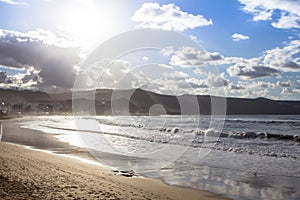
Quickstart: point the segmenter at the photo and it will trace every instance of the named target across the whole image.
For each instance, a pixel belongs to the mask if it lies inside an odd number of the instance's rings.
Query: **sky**
[[[141,88],[159,93],[179,95],[186,94],[207,94],[234,97],[252,98],[263,97],[273,99],[300,100],[300,0],[200,0],[154,1],[132,0],[128,1],[114,0],[107,1],[103,0],[0,0],[0,88],[39,90],[54,93],[74,90],[74,81],[80,74],[85,73],[83,81],[86,86],[92,86],[96,81],[99,88],[116,88],[120,89]],[[187,37],[201,48],[196,48],[191,46],[169,47],[158,50],[143,49],[121,56],[108,65],[107,60],[101,60],[91,67],[89,72],[81,72],[81,65],[94,49],[106,41],[120,34],[136,30],[149,28],[160,30],[174,31]]]

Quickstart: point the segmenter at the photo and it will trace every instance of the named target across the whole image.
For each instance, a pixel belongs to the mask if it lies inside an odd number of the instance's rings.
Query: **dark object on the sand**
[[[121,170],[114,170],[111,172],[117,173],[115,174],[127,177],[130,177],[137,176],[133,170],[125,170],[127,171]]]

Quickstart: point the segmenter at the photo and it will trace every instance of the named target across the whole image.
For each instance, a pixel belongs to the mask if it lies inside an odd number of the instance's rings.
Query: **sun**
[[[66,31],[72,35],[80,41],[85,42],[83,41],[95,42],[100,41],[107,37],[110,33],[114,31],[115,27],[115,17],[110,12],[108,8],[103,5],[99,6],[92,4],[82,4],[73,6],[66,8],[66,11],[62,17],[61,24],[60,26]]]

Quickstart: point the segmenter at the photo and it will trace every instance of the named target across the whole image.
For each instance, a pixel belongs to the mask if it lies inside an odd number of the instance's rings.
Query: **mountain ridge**
[[[205,95],[196,95],[186,94],[177,96],[160,94],[140,89],[121,90],[103,89],[98,89],[94,91],[80,91],[74,93],[70,92],[55,94],[49,94],[41,91],[0,89],[0,100],[12,106],[17,104],[19,109],[24,113],[23,105],[27,105],[27,112],[45,111],[44,110],[56,113],[62,112],[67,113],[72,113],[72,104],[76,102],[83,105],[88,104],[95,105],[96,114],[101,115],[116,115],[121,114],[144,115],[148,115],[150,110],[154,105],[158,104],[162,106],[164,110],[161,114],[185,114],[189,115],[196,114],[203,114],[208,115],[212,114],[212,102],[220,101],[222,105],[226,106],[226,114],[240,115],[249,114],[273,114],[277,115],[296,114],[300,114],[300,101],[294,100],[275,100],[262,97],[254,98],[246,98],[224,97]],[[193,104],[196,100],[197,105]],[[44,109],[48,106],[48,110]],[[219,114],[218,113],[213,112],[213,114]],[[220,114],[224,114],[221,110]]]

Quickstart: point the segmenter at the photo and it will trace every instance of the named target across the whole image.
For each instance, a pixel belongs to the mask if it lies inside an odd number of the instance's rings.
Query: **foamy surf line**
[[[85,145],[80,138],[86,134],[92,134],[95,140],[102,136],[119,138],[119,140],[125,140],[129,139],[132,140],[138,144],[142,143],[144,144],[148,143],[155,144],[162,144],[177,145],[196,148],[208,148],[231,152],[242,153],[256,154],[273,157],[289,157],[294,159],[298,158],[297,154],[287,151],[279,152],[275,146],[271,152],[263,147],[267,144],[270,146],[276,143],[276,141],[281,142],[291,142],[297,145],[299,142],[300,136],[296,135],[275,134],[264,132],[227,132],[229,133],[222,132],[218,132],[213,129],[208,129],[204,131],[199,129],[195,131],[187,133],[184,133],[180,130],[179,132],[173,133],[164,132],[164,130],[154,130],[160,134],[153,137],[149,137],[145,134],[134,135],[130,133],[125,134],[121,132],[103,132],[99,130],[78,130],[73,127],[63,127],[43,124],[39,125],[24,124],[20,127],[42,131],[46,133],[54,135],[59,140],[68,143],[73,146],[81,147],[85,148]],[[256,145],[254,150],[251,146],[251,148],[244,148],[249,146],[248,142],[240,145],[238,140],[243,140],[247,141],[260,142],[260,145]],[[184,134],[194,135],[193,140],[184,141],[184,138],[176,137]],[[218,143],[215,146],[208,145],[208,138]],[[99,146],[94,146],[94,150],[98,150]],[[145,130],[149,133],[153,132],[153,130]],[[138,129],[134,131],[146,131]],[[108,144],[102,143],[103,147]],[[207,138],[206,143],[202,142]],[[110,149],[108,146],[106,150]]]
[[[60,140],[53,135],[38,129],[29,128],[22,126],[24,120],[19,121],[9,121],[2,123],[0,128],[1,138],[0,142],[4,142],[36,151],[44,152],[45,153],[64,157],[73,159],[85,163],[109,169],[110,170],[116,170],[116,168],[109,165],[105,165],[97,160],[83,147],[74,146]],[[29,139],[33,137],[35,139]]]
[[[17,146],[32,150],[49,154],[64,157],[69,158],[80,161],[84,163],[93,165],[105,168],[108,168],[112,170],[116,170],[116,168],[109,166],[104,165],[97,161],[80,157],[80,156],[65,154],[59,153],[55,153],[55,151],[41,149],[35,148],[31,146],[22,145],[14,143],[8,142],[6,142],[6,143]]]
[[[298,182],[300,176],[297,169],[299,143],[292,141],[276,140],[265,138],[252,138],[252,132],[244,132],[243,139],[228,137],[219,137],[220,140],[212,150],[209,157],[201,163],[193,162],[195,157],[195,152],[200,148],[192,146],[183,158],[177,162],[168,170],[165,169],[148,171],[136,170],[138,173],[150,178],[160,179],[171,185],[179,185],[200,190],[208,190],[215,193],[222,194],[227,187],[231,187],[229,183],[237,183],[233,186],[242,191],[250,187],[255,192],[252,199],[258,199],[255,195],[264,192],[264,186],[271,192],[266,196],[270,197],[275,193],[282,195],[288,199],[293,199],[299,190],[291,180]],[[67,117],[60,117],[52,116],[41,118],[37,117],[32,120],[20,120],[18,124],[26,123],[32,128],[35,126],[40,128],[39,130],[20,128],[18,138],[25,132],[38,132],[35,136],[45,135],[47,141],[55,140],[53,145],[60,144],[65,144],[65,149],[77,148],[64,141],[62,136],[77,135],[76,129],[71,126],[71,119]],[[111,120],[116,124],[122,124],[122,126],[130,127],[131,132],[123,132],[118,129],[111,129],[119,132],[108,132],[104,135],[101,131],[97,131],[83,130],[80,134],[83,136],[98,138],[105,137],[116,139],[115,141],[125,141],[134,140],[131,146],[135,146],[141,143],[144,145],[148,142],[143,138],[151,135],[154,131],[159,134],[157,138],[162,138],[166,135],[169,135],[168,129],[160,131],[155,124],[150,131],[146,126],[127,126],[127,121],[114,116]],[[123,155],[105,154],[94,156],[99,160],[101,164],[105,163],[105,166],[114,166],[121,170],[125,169],[121,163]],[[196,133],[190,132],[186,134],[196,135],[195,139],[201,141],[203,135],[210,136],[219,135],[215,131],[209,130],[202,132],[201,130]],[[185,144],[180,136],[186,133],[180,131],[185,128],[190,128],[190,124],[188,124],[173,135],[180,137],[176,140],[173,140],[181,145]],[[292,189],[286,192],[279,190],[282,185],[288,185]],[[268,177],[280,177],[280,180],[285,180],[284,184],[267,178]],[[216,173],[221,174],[223,178],[216,180],[214,178]],[[255,166],[247,163],[261,160]],[[139,159],[141,166],[146,166],[144,160]],[[231,194],[228,190],[228,197],[235,198],[235,194]],[[150,145],[162,144],[153,140]],[[261,186],[259,183],[260,179],[267,182]],[[98,123],[102,125],[102,118],[99,117]],[[242,130],[236,128],[236,132],[242,132]],[[207,148],[202,144],[198,144],[202,148]],[[51,151],[51,147],[47,146],[46,149]],[[87,117],[84,122],[88,122],[89,118]],[[110,128],[115,128],[115,125],[111,125]],[[105,142],[99,141],[104,146]],[[97,147],[102,147],[99,142]],[[186,166],[180,167],[185,162]],[[149,135],[143,135],[143,133],[149,133]],[[135,138],[140,135],[142,138]],[[239,173],[246,172],[246,175]],[[192,120],[187,117],[187,121]],[[133,134],[134,138],[129,138]],[[206,175],[211,173],[211,177]],[[249,179],[254,181],[249,183]],[[213,190],[217,186],[218,190]],[[107,122],[104,126],[108,127]],[[85,126],[89,129],[91,126]],[[62,151],[62,153],[71,154]],[[167,126],[172,127],[173,124]],[[293,147],[293,151],[289,150]],[[229,171],[225,169],[233,169]],[[135,123],[140,125],[140,122]],[[130,145],[130,143],[125,144]]]
[[[99,151],[91,150],[94,152],[92,153],[86,148],[81,144],[79,140],[74,144],[72,145],[69,140],[65,140],[59,137],[56,137],[60,134],[53,134],[50,130],[50,132],[44,130],[37,127],[28,126],[24,126],[24,121],[19,123],[18,122],[19,127],[24,130],[25,129],[31,131],[38,131],[40,135],[44,135],[50,138],[56,138],[55,140],[57,144],[66,144],[66,147],[62,148],[52,148],[51,146],[46,148],[38,145],[39,144],[33,145],[27,145],[12,143],[29,149],[55,155],[73,159],[78,160],[82,162],[94,165],[105,168],[117,174],[124,176],[137,176],[140,178],[146,178],[142,174],[122,166],[122,165],[118,166],[118,159],[122,160],[124,155]],[[107,158],[108,156],[110,161],[113,160],[113,162],[107,164]],[[77,136],[73,130],[71,133]],[[93,155],[96,151],[97,156]],[[96,157],[100,154],[100,158]],[[103,159],[101,162],[101,157]],[[148,178],[153,178],[152,176]],[[67,130],[62,130],[65,131]]]

